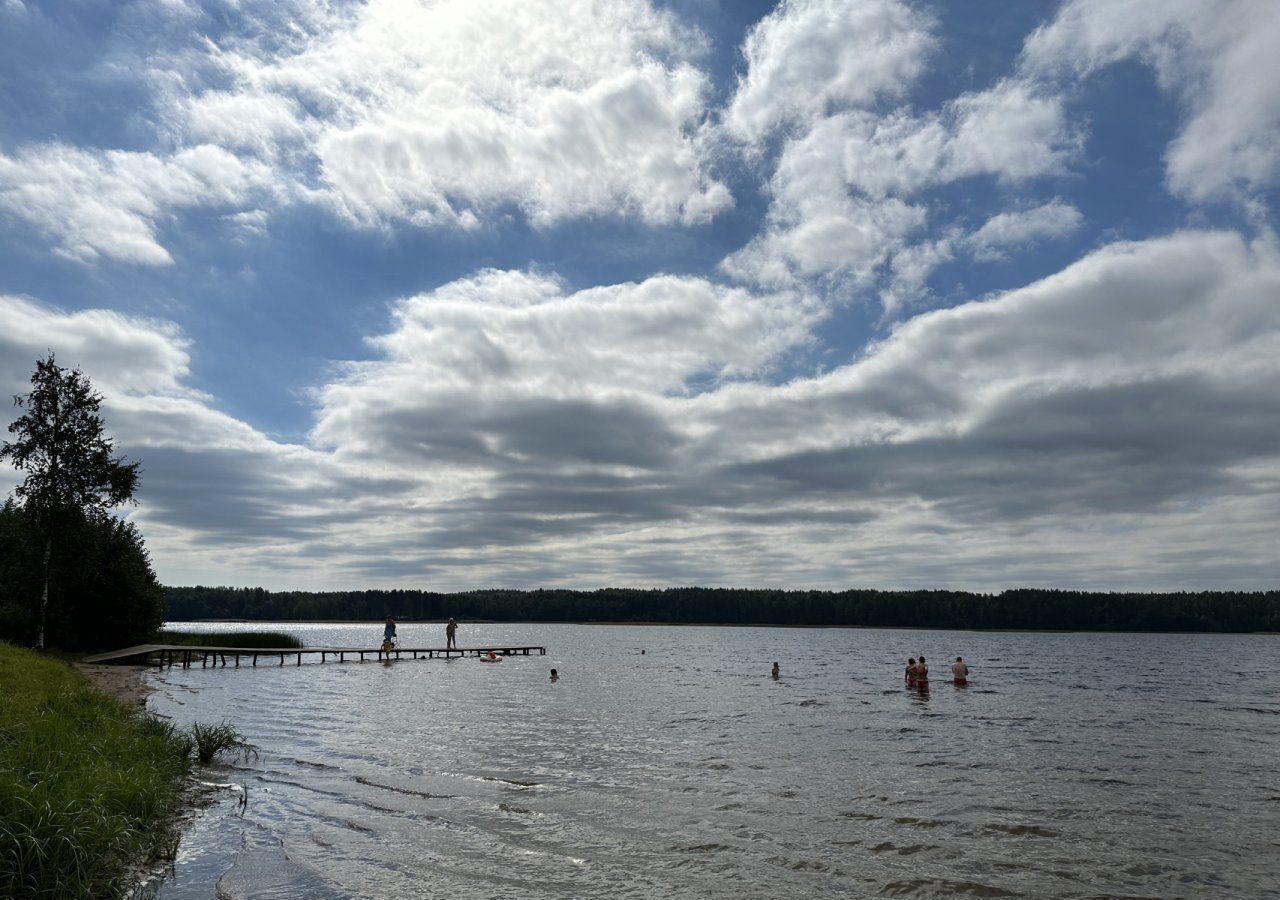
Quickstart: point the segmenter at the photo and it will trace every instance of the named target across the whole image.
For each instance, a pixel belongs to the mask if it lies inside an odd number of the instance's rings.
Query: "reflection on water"
[[[244,784],[249,801],[242,817],[229,791],[186,834],[174,873],[158,893],[163,900],[194,897],[476,897],[517,890],[522,897],[779,897],[800,895],[931,897],[1280,897],[1280,694],[1280,644],[1266,636],[1040,634],[848,630],[501,625],[464,625],[459,644],[544,644],[550,653],[486,666],[475,660],[375,662],[235,669],[171,669],[156,673],[151,708],[180,722],[231,720],[263,751],[258,761],[213,770],[210,780]],[[939,660],[962,654],[973,668],[967,688],[937,679],[924,690],[903,687],[902,660],[922,652]],[[375,645],[382,626],[270,624],[313,645]],[[441,626],[400,625],[401,646],[441,646]],[[782,660],[780,680],[770,678],[772,660]]]

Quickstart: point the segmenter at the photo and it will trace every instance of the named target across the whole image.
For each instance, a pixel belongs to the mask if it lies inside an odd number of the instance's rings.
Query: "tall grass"
[[[167,723],[151,719],[92,689],[81,675],[64,664],[0,642],[0,794],[0,897],[69,898],[118,896],[131,866],[171,849],[176,841],[173,820],[193,743]]]
[[[300,649],[304,647],[304,642],[293,636],[283,633],[259,631],[204,633],[197,633],[161,630],[156,633],[155,643],[208,647],[213,646],[255,649],[262,648],[277,649],[281,648]]]
[[[218,725],[206,725],[199,723],[193,723],[190,728],[189,735],[200,763],[208,764],[218,755],[225,753],[241,757],[246,761],[251,758],[257,758],[258,754],[257,748],[246,742],[238,730],[228,723],[224,722]]]

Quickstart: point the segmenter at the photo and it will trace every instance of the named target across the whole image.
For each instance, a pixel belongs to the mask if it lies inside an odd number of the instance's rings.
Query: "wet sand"
[[[75,668],[86,676],[95,688],[122,702],[132,706],[145,706],[147,698],[152,691],[144,677],[147,667],[139,665],[113,665],[91,664],[77,661],[73,664]]]

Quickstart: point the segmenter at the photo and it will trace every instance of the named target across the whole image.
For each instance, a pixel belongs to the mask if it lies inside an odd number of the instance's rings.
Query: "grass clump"
[[[188,733],[193,749],[201,763],[208,764],[218,755],[228,753],[240,757],[246,761],[250,758],[257,758],[258,752],[254,746],[245,741],[240,733],[235,727],[224,721],[217,725],[192,724]]]
[[[0,791],[0,897],[67,898],[116,896],[122,891],[131,867],[172,849],[175,842],[174,820],[194,741],[168,723],[148,717],[91,688],[85,678],[64,663],[0,642]]]
[[[252,649],[266,648],[271,649],[287,648],[292,649],[304,649],[304,642],[298,638],[284,633],[260,631],[205,633],[195,633],[163,630],[156,633],[155,643],[202,647],[226,647]]]

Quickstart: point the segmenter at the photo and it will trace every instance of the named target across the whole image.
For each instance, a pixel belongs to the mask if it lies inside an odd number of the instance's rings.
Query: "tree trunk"
[[[45,647],[45,629],[48,598],[49,576],[52,539],[48,536],[45,543],[43,566],[43,584],[39,615],[38,635],[35,648],[42,651]]]

